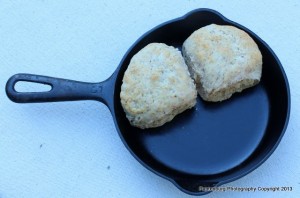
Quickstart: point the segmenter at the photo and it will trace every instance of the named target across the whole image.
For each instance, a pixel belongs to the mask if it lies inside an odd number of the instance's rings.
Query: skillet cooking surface
[[[264,135],[267,126],[269,122],[269,101],[267,91],[264,85],[264,78],[258,86],[246,90],[241,93],[235,94],[231,99],[217,103],[204,102],[198,95],[197,102],[195,107],[178,115],[170,122],[161,127],[143,130],[130,126],[129,122],[125,119],[126,115],[123,111],[117,111],[121,113],[117,117],[119,123],[122,121],[121,130],[126,141],[134,151],[138,155],[144,160],[145,156],[151,165],[154,161],[157,163],[177,171],[190,174],[200,175],[215,174],[223,172],[237,166],[247,159],[257,147]]]

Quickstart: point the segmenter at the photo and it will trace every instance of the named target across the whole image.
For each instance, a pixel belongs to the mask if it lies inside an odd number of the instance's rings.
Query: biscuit
[[[203,100],[213,102],[222,101],[231,97],[233,93],[238,92],[255,85],[260,81],[262,70],[262,55],[257,45],[251,37],[245,32],[235,27],[224,25],[226,26],[212,24],[201,28],[191,34],[186,40],[183,45],[182,52],[192,77],[195,81],[199,95],[201,96]]]
[[[136,54],[132,58],[124,75],[120,95],[122,106],[131,125],[141,128],[141,129],[157,127],[162,125],[170,121],[178,114],[194,106],[196,102],[197,93],[195,84],[190,76],[187,66],[179,50],[161,43],[151,43],[142,49]]]

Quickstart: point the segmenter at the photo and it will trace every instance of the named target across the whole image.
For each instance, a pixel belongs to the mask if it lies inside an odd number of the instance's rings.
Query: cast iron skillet
[[[13,101],[19,103],[47,102],[85,100],[97,100],[107,105],[110,110],[121,139],[132,155],[144,166],[151,171],[175,184],[180,190],[193,195],[201,195],[209,192],[200,190],[199,186],[215,187],[237,179],[251,172],[265,161],[273,152],[279,143],[287,127],[290,110],[290,97],[288,81],[281,64],[274,53],[264,41],[248,29],[226,18],[214,10],[206,9],[197,9],[181,17],[158,26],[143,35],[127,52],[116,71],[105,82],[95,83],[87,83],[30,74],[16,74],[9,79],[6,86],[7,95]],[[161,127],[152,129],[142,130],[131,126],[126,117],[120,102],[120,90],[124,73],[132,56],[148,44],[152,42],[162,42],[180,48],[183,42],[191,33],[199,28],[213,23],[224,25],[233,25],[247,32],[257,43],[263,56],[263,69],[261,82],[256,86],[234,95],[231,99],[218,103],[203,102],[198,95],[196,107],[177,116],[170,122]],[[25,81],[50,85],[52,89],[47,92],[21,93],[15,91],[14,87],[17,81]]]

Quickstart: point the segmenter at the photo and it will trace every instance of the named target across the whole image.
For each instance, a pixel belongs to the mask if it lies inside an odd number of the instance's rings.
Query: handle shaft
[[[69,80],[44,76],[29,74],[16,74],[9,79],[6,85],[6,91],[7,95],[13,102],[20,103],[29,103],[52,102],[65,101],[88,100],[97,100],[106,103],[103,96],[103,90],[106,85],[106,81],[99,83],[88,83]],[[50,85],[52,89],[50,91],[42,92],[17,92],[15,89],[16,82],[23,81],[28,82],[45,84]]]

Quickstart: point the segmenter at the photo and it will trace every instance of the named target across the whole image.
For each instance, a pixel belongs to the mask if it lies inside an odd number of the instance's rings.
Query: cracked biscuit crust
[[[179,50],[161,43],[151,43],[145,47],[133,56],[127,69],[124,75],[120,94],[122,106],[131,125],[144,129],[145,128],[151,128],[160,126],[167,122],[171,121],[176,115],[192,107],[196,104],[196,100],[197,94],[195,85],[190,75],[187,67]]]

